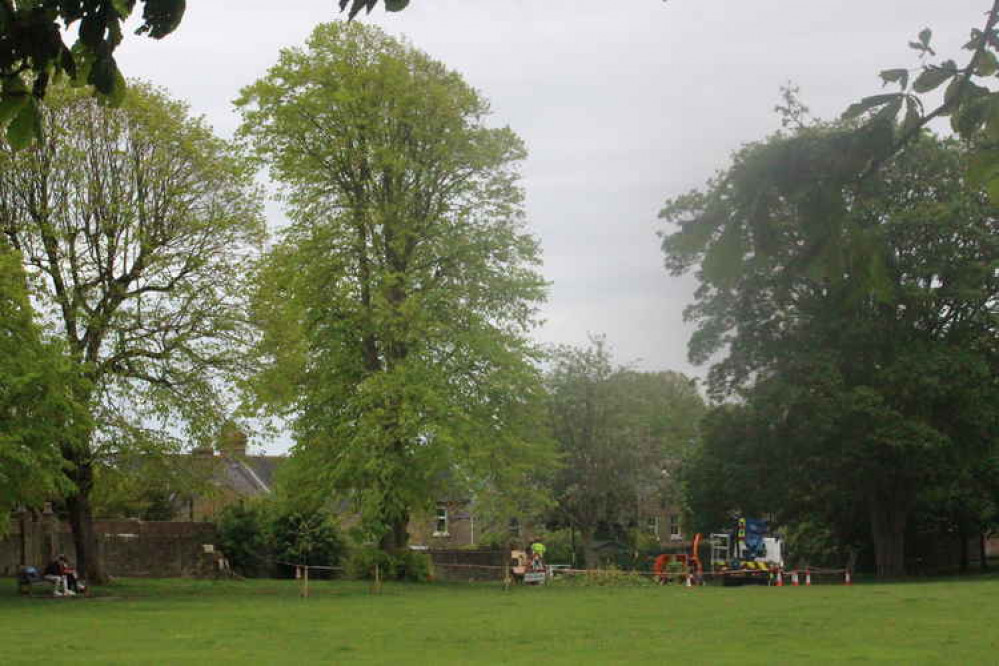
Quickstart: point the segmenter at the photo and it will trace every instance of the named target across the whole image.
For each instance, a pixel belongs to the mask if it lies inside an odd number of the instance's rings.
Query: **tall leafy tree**
[[[511,130],[487,128],[488,103],[455,72],[373,27],[342,23],[317,26],[304,49],[286,49],[264,78],[244,90],[238,102],[244,115],[242,131],[282,184],[293,222],[260,271],[257,315],[267,332],[260,354],[272,363],[256,384],[262,401],[294,419],[297,442],[294,453],[317,480],[311,486],[351,497],[362,514],[364,529],[387,550],[405,547],[410,513],[443,496],[485,499],[519,487],[516,497],[531,497],[525,477],[551,463],[536,427],[541,383],[533,362],[537,354],[527,337],[545,290],[537,240],[525,232],[517,166],[526,151]]]
[[[118,109],[110,109],[77,90],[50,91],[46,122],[51,129],[42,145],[19,153],[0,143],[0,233],[21,253],[26,271],[41,284],[36,297],[40,316],[60,334],[81,382],[74,385],[76,401],[89,407],[94,427],[83,433],[68,432],[59,441],[67,475],[76,488],[67,499],[78,561],[93,581],[104,577],[95,554],[90,497],[97,467],[112,462],[123,448],[167,446],[180,439],[213,437],[224,401],[219,393],[230,380],[245,370],[244,346],[252,331],[241,307],[245,276],[264,232],[252,169],[236,148],[217,138],[202,121],[190,118],[185,105],[148,86],[137,84],[126,102]]]
[[[962,179],[968,151],[960,145],[924,136],[868,180],[844,185],[840,169],[853,167],[856,153],[842,148],[877,136],[839,127],[813,127],[778,136],[740,151],[731,168],[709,184],[708,189],[672,200],[662,216],[682,227],[662,240],[668,268],[677,275],[696,267],[701,286],[687,315],[699,325],[690,345],[692,359],[703,362],[719,351],[726,355],[710,369],[710,386],[715,396],[740,395],[748,401],[750,430],[758,443],[753,474],[786,463],[780,482],[790,491],[773,500],[769,511],[791,513],[809,499],[819,503],[847,495],[861,502],[871,530],[879,574],[902,574],[905,532],[921,490],[940,482],[947,460],[981,461],[995,445],[997,414],[993,407],[996,389],[997,227],[995,209]]]
[[[564,463],[552,480],[555,520],[579,531],[587,567],[596,566],[595,540],[599,525],[628,526],[636,521],[645,507],[681,502],[677,472],[680,463],[694,445],[705,404],[692,380],[676,372],[647,373],[614,366],[604,340],[597,337],[587,349],[559,348],[553,356],[546,380],[549,396],[549,419]]]

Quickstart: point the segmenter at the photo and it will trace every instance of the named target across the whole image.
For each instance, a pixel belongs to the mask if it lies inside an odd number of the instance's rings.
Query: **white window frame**
[[[669,534],[671,540],[682,540],[682,533],[680,521],[680,515],[676,513],[671,513],[669,516]]]
[[[446,506],[442,505],[438,505],[436,512],[433,536],[436,537],[445,537],[450,536],[449,531],[449,514]],[[444,530],[440,530],[441,526],[443,526]]]

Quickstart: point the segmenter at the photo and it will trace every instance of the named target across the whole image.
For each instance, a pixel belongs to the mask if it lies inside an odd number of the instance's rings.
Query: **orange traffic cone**
[[[797,571],[792,572],[792,585],[795,586],[799,586],[799,576]]]
[[[685,586],[688,587],[692,587],[692,575],[688,573],[685,580]]]
[[[812,583],[811,580],[810,570],[806,569],[805,578],[805,586],[811,586]]]
[[[777,579],[776,586],[778,587],[782,587],[784,586],[782,573],[779,569],[777,575]]]
[[[845,575],[845,579],[844,584],[847,585],[852,585],[851,571],[847,570],[846,569]]]

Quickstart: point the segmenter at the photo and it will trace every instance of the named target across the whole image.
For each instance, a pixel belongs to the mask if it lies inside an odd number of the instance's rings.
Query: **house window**
[[[448,513],[447,508],[443,506],[438,506],[436,513],[434,536],[446,536],[449,534],[448,529]]]
[[[647,528],[650,533],[655,535],[658,539],[660,532],[660,522],[658,516],[654,516],[649,518],[648,519]]]
[[[678,540],[681,538],[680,521],[680,515],[675,513],[669,515],[669,530],[670,538],[674,540]]]

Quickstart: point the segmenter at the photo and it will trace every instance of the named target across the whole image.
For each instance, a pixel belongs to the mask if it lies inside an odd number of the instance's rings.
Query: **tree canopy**
[[[553,521],[579,531],[587,567],[596,566],[595,539],[599,526],[627,527],[665,505],[679,507],[683,502],[677,473],[681,463],[693,447],[705,406],[693,380],[674,372],[639,372],[614,365],[603,338],[595,338],[587,349],[561,347],[554,352],[546,378],[551,426],[563,463],[553,478]]]
[[[16,506],[38,504],[71,489],[63,472],[65,466],[57,443],[67,430],[87,429],[88,413],[75,399],[73,387],[78,378],[59,345],[47,339],[36,322],[29,298],[29,286],[19,253],[10,249],[4,239],[0,238],[0,534],[5,531],[10,510]]]
[[[661,215],[681,228],[662,239],[668,268],[676,275],[698,266],[699,290],[686,315],[698,325],[690,344],[691,359],[702,362],[721,352],[724,356],[710,368],[709,385],[715,397],[740,396],[746,404],[716,415],[708,432],[722,441],[702,463],[715,471],[700,475],[722,497],[729,482],[745,490],[740,499],[729,492],[730,509],[767,502],[766,510],[788,518],[806,508],[832,507],[843,515],[856,515],[849,503],[858,501],[872,530],[879,572],[891,576],[902,572],[904,534],[919,494],[939,481],[947,464],[975,464],[990,455],[997,434],[995,316],[999,288],[995,260],[999,253],[996,211],[979,191],[966,186],[964,167],[976,154],[958,143],[923,135],[867,180],[844,185],[835,172],[851,159],[842,146],[866,139],[849,126],[801,128],[746,147],[706,189],[670,201]]]
[[[258,280],[257,315],[266,332],[260,355],[271,363],[256,383],[261,402],[292,417],[296,436],[294,457],[304,460],[318,490],[351,498],[361,513],[365,530],[388,550],[406,545],[409,514],[444,496],[485,500],[502,494],[526,500],[532,496],[527,476],[551,462],[535,425],[540,407],[541,382],[533,361],[537,353],[528,337],[546,286],[537,269],[540,260],[537,240],[525,232],[517,166],[526,150],[509,128],[487,128],[488,104],[461,77],[414,48],[360,24],[333,23],[317,27],[304,49],[286,49],[265,77],[244,90],[238,102],[244,116],[242,130],[283,188],[293,222],[262,267]]]

